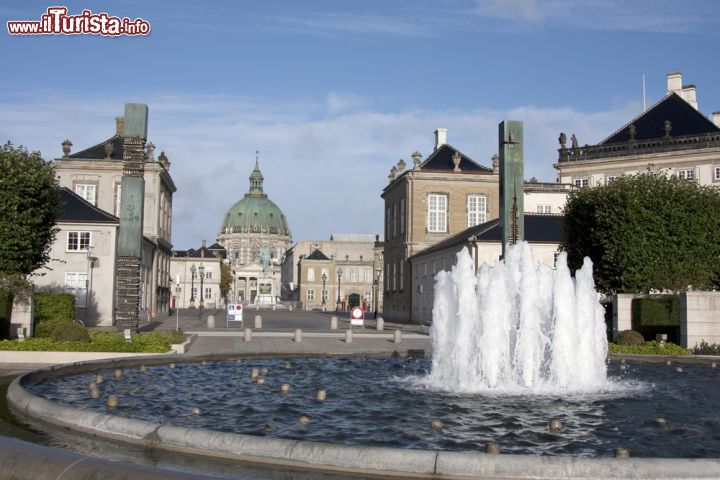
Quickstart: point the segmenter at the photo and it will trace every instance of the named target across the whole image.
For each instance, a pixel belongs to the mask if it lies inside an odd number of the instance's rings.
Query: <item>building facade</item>
[[[329,240],[302,240],[287,251],[282,266],[282,274],[285,299],[298,302],[303,309],[337,310],[346,310],[357,305],[368,311],[381,310],[383,305],[382,290],[382,244],[378,235],[366,234],[332,234]]]
[[[71,293],[75,295],[76,303],[76,319],[81,320],[87,326],[112,326],[115,306],[116,250],[119,219],[88,202],[68,188],[62,186],[59,191],[60,210],[56,224],[59,230],[50,249],[50,261],[32,277],[36,292],[50,291]]]
[[[229,296],[231,301],[237,303],[267,305],[275,304],[282,297],[281,278],[281,266],[283,254],[291,245],[291,234],[286,217],[275,203],[270,200],[263,190],[264,178],[256,161],[255,167],[250,176],[250,187],[248,193],[230,208],[223,219],[218,238],[218,243],[227,253],[227,259],[233,275],[233,285]]]
[[[707,185],[720,185],[720,112],[714,112],[710,119],[699,111],[695,85],[682,85],[681,73],[674,72],[667,75],[667,93],[665,97],[596,145],[580,146],[575,138],[568,147],[565,134],[561,134],[558,162],[553,165],[558,171],[557,176],[558,182],[573,185],[580,188],[610,183],[619,176],[654,171],[675,175]]]
[[[141,287],[140,310],[151,318],[159,314],[169,314],[171,289],[169,270],[170,266],[172,222],[172,198],[177,189],[169,173],[170,162],[163,151],[156,159],[153,144],[149,142],[146,147],[146,160],[144,172],[145,190],[143,218],[143,250],[141,262]],[[123,138],[124,122],[123,117],[116,117],[116,134],[106,140],[75,154],[71,153],[72,142],[66,140],[63,144],[63,157],[55,159],[55,169],[60,185],[71,190],[92,205],[114,216],[119,217],[121,185],[123,173]]]
[[[225,261],[226,251],[217,243],[208,248],[203,240],[201,247],[197,249],[179,250],[173,250],[170,265],[170,269],[173,285],[173,295],[171,303],[171,308],[223,308],[225,304],[225,299],[222,294],[220,286],[222,265]]]

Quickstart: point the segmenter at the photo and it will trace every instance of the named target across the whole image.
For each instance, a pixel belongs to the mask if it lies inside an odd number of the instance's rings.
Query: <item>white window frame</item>
[[[714,166],[713,169],[714,174],[713,177],[714,181],[716,182],[720,181],[720,166]]]
[[[364,282],[369,284],[373,282],[372,275],[372,270],[373,269],[365,267],[367,268],[364,268]]]
[[[540,204],[538,205],[537,206],[537,213],[540,214],[551,214],[552,212],[552,205]]]
[[[66,239],[66,252],[83,252],[87,250],[92,247],[92,232],[88,231],[68,231]],[[73,241],[71,245],[71,237],[76,237]]]
[[[618,179],[618,176],[611,175],[607,175],[609,176],[606,176],[606,184],[608,185],[614,182]]]
[[[356,283],[358,282],[359,274],[359,269],[354,267],[350,269],[350,282],[352,283]]]
[[[431,233],[447,233],[447,216],[448,194],[428,194],[427,199],[427,231]]]
[[[306,293],[306,297],[307,301],[314,301],[315,299],[315,290],[313,289],[307,289]]]
[[[589,187],[590,183],[589,178],[576,178],[574,181],[575,186],[579,188],[585,188]]]
[[[116,189],[115,210],[115,216],[120,217],[121,205],[121,197],[122,185],[123,184],[120,183],[116,184]]]
[[[209,300],[212,299],[212,287],[205,287],[204,298],[205,300]]]
[[[487,197],[483,195],[472,194],[467,196],[467,227],[470,227],[481,224],[486,222],[487,214]]]
[[[205,271],[205,279],[212,279],[212,273],[213,273],[211,269],[206,268]]]
[[[315,281],[315,269],[313,268],[308,268],[307,271],[307,280],[310,281]]]
[[[682,170],[677,170],[677,176],[680,178],[692,181],[696,180],[695,170],[693,169],[680,169]]]
[[[96,205],[97,199],[97,185],[93,184],[77,183],[75,186],[75,193],[93,205]]]

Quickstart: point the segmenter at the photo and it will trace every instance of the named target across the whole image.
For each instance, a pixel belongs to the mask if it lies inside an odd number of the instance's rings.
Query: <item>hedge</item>
[[[23,351],[55,351],[100,352],[159,353],[169,352],[171,344],[183,342],[184,334],[173,332],[154,332],[140,333],[134,336],[131,342],[126,342],[123,334],[114,332],[90,331],[91,343],[77,342],[56,342],[49,338],[40,338],[34,337],[21,342],[16,340],[0,340],[0,350]]]
[[[51,337],[55,329],[61,324],[73,320],[75,315],[75,295],[68,293],[42,292],[35,295],[35,323],[34,336],[44,338]]]
[[[690,354],[689,350],[673,343],[668,342],[664,344],[657,343],[656,341],[648,341],[641,345],[620,345],[612,343],[608,346],[609,353],[618,354],[635,354],[658,355],[688,355]]]

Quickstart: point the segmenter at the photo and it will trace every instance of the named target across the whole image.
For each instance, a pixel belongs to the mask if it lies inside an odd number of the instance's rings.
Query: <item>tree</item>
[[[652,290],[684,291],[690,287],[696,290],[720,287],[720,191],[713,186],[700,186],[695,182],[660,173],[644,173],[639,175],[623,176],[608,185],[578,190],[570,193],[565,209],[565,240],[560,248],[567,251],[570,268],[580,268],[584,256],[589,256],[594,263],[596,284],[599,290],[607,293],[628,292],[648,292]]]
[[[16,148],[9,142],[0,148],[0,249],[0,291],[14,295],[20,293],[23,285],[27,285],[27,276],[44,265],[49,259],[49,252],[57,230],[55,224],[59,209],[58,194],[58,185],[52,165],[42,159],[39,152],[30,153],[23,147]]]
[[[222,298],[226,298],[230,288],[233,278],[231,270],[229,265],[222,261],[220,271],[221,275],[220,280],[220,291]]]

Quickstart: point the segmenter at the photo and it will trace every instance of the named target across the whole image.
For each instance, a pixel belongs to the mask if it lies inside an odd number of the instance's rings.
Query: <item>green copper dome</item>
[[[220,233],[224,234],[233,233],[263,233],[289,236],[290,232],[284,215],[277,205],[269,199],[263,191],[263,178],[256,160],[255,168],[250,176],[250,188],[243,198],[232,206],[224,217]]]

